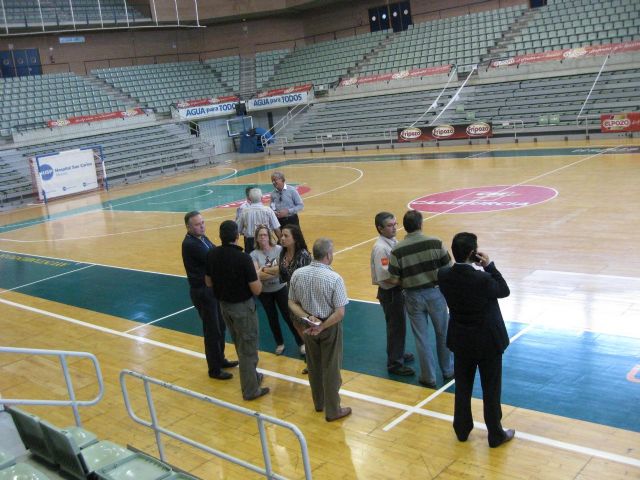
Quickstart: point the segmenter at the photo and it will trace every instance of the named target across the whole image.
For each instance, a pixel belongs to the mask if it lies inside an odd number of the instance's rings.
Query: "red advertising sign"
[[[606,114],[601,115],[601,133],[607,133],[632,132],[636,132],[640,131],[640,112],[628,112],[630,113]]]
[[[566,59],[594,56],[601,56],[611,54],[616,54],[640,50],[640,41],[634,41],[621,43],[580,47],[571,49],[555,50],[516,56],[503,60],[496,60],[491,63],[491,68],[496,68],[508,66],[550,61],[558,61]]]
[[[305,85],[271,90],[264,92],[259,93],[256,98],[269,97],[273,97],[293,93],[307,92],[313,88],[312,84],[307,84]]]
[[[461,139],[485,137],[493,137],[492,124],[484,122],[475,122],[470,124],[456,125],[445,124],[427,127],[409,127],[402,129],[398,129],[398,141],[402,143],[434,140]]]
[[[121,119],[145,114],[142,108],[135,108],[124,111],[120,111],[97,114],[93,115],[69,117],[65,119],[49,120],[47,123],[48,127],[60,127],[84,123],[97,122],[116,119]]]
[[[209,98],[194,100],[183,101],[176,104],[177,108],[187,108],[201,106],[219,104],[217,103],[235,102],[239,101],[239,98],[235,96],[222,96],[224,97]]]
[[[443,66],[406,70],[398,72],[374,75],[369,76],[353,77],[342,80],[339,85],[342,86],[348,86],[379,82],[387,82],[393,80],[421,77],[442,74],[448,74],[451,69],[451,65],[445,65]]]

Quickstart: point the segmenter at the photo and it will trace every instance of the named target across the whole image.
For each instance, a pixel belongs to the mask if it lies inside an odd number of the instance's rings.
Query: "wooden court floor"
[[[425,212],[424,232],[442,238],[448,246],[454,233],[467,230],[478,234],[480,246],[494,259],[511,287],[512,295],[500,303],[506,320],[520,327],[504,360],[519,376],[505,397],[561,398],[572,409],[570,391],[592,390],[596,408],[628,418],[630,427],[620,428],[598,421],[598,410],[592,422],[573,415],[557,415],[505,401],[503,426],[516,429],[516,440],[501,448],[489,450],[482,424],[482,403],[474,399],[476,426],[467,443],[457,443],[451,427],[453,396],[450,389],[434,390],[350,371],[343,371],[343,404],[353,407],[353,416],[330,425],[314,411],[300,360],[261,352],[260,363],[273,393],[253,403],[240,400],[238,378],[222,383],[207,378],[200,337],[68,304],[27,295],[18,288],[0,290],[0,345],[88,351],[98,356],[105,376],[106,394],[100,405],[82,411],[85,426],[104,438],[156,453],[153,435],[127,418],[118,382],[118,372],[126,368],[292,422],[300,427],[308,442],[314,478],[441,478],[569,479],[640,478],[640,292],[639,141],[613,140],[576,143],[462,146],[376,152],[305,154],[238,159],[227,164],[42,206],[32,206],[0,214],[0,252],[184,276],[180,255],[184,212],[196,206],[204,212],[210,238],[217,240],[218,223],[234,216],[235,209],[218,206],[241,197],[212,201],[217,190],[243,192],[246,184],[268,185],[271,171],[283,170],[289,182],[306,187],[301,223],[308,243],[324,235],[335,240],[335,269],[344,277],[350,299],[375,303],[375,290],[369,278],[369,253],[376,236],[372,217],[385,209],[401,218],[411,201],[437,193],[483,187],[494,200],[513,187],[538,186],[558,193],[542,202],[511,209],[461,214],[456,203],[438,213]],[[154,388],[161,424],[180,433],[251,462],[262,463],[254,421]],[[0,393],[4,397],[64,397],[63,383],[54,361],[2,355],[0,359]],[[172,441],[166,441],[168,461],[203,478],[256,478],[252,473]],[[293,436],[280,428],[267,428],[275,471],[289,478],[303,478],[302,463]],[[97,391],[88,363],[77,360],[72,368],[79,396],[89,398]],[[31,407],[32,411],[60,425],[73,423],[69,409]],[[113,292],[98,280],[89,294],[102,302]],[[132,384],[134,402],[141,413],[145,404],[139,385]],[[570,348],[574,339],[587,339],[593,350]],[[612,363],[600,364],[605,344]],[[576,410],[591,408],[582,399]],[[344,339],[357,345],[358,337]]]

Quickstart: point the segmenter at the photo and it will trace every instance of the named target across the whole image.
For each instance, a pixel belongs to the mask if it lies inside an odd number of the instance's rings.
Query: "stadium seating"
[[[258,52],[256,55],[256,85],[259,90],[263,89],[269,80],[274,76],[277,65],[289,54],[290,50],[286,49],[281,49],[279,50],[275,50],[263,52]]]
[[[421,68],[452,64],[466,66],[479,63],[481,55],[486,53],[521,14],[525,9],[524,5],[511,7],[461,16],[435,20],[413,25],[408,30],[391,35],[391,42],[361,67],[358,73],[362,75],[370,75],[416,68]],[[470,68],[460,68],[459,71],[466,71]]]
[[[115,88],[136,99],[143,105],[162,113],[169,113],[171,104],[181,101],[228,95],[234,92],[230,86],[224,87],[209,66],[196,62],[182,62],[178,63],[155,64],[101,69],[92,70],[91,73]]]
[[[12,77],[0,80],[0,112],[2,135],[7,136],[12,128],[24,129],[45,127],[45,121],[73,116],[88,115],[127,109],[127,105],[122,101],[111,96],[87,78],[69,73],[32,76]]]
[[[348,76],[364,58],[378,48],[387,37],[387,32],[374,32],[331,41],[318,43],[298,48],[285,57],[275,68],[275,74],[262,86],[267,89],[272,88],[300,85],[310,83],[317,85],[330,84],[342,77]]]
[[[526,80],[470,85],[461,92],[459,101],[441,117],[440,122],[464,123],[470,119],[493,122],[499,127],[502,122],[516,119],[523,122],[525,126],[537,126],[542,115],[558,125],[575,125],[577,116],[593,84],[596,73]],[[439,94],[441,90],[425,90],[417,92],[386,94],[318,103],[278,136],[286,136],[290,144],[317,144],[316,137],[323,134],[345,132],[352,138],[382,140],[386,132],[410,125],[427,109]],[[605,71],[592,93],[583,115],[640,110],[640,69]],[[437,112],[431,111],[418,125],[427,125],[456,92],[457,88],[449,88],[440,99]]]
[[[220,77],[222,85],[224,86],[227,92],[238,92],[240,88],[240,56],[230,56],[228,57],[224,57],[206,60],[205,64],[212,68]]]
[[[0,198],[0,203],[8,203],[22,201],[33,196],[33,189],[28,159],[37,155],[58,151],[97,145],[102,147],[109,184],[138,181],[144,175],[162,172],[167,169],[189,168],[210,162],[213,154],[211,145],[191,135],[186,128],[177,124],[166,124],[153,126],[28,146],[10,150],[0,150],[0,190],[3,194]]]
[[[640,3],[636,0],[570,0],[568,1],[550,1],[548,5],[534,10],[534,16],[512,41],[507,46],[507,54],[512,55],[538,53],[543,51],[573,48],[584,46],[640,40]]]
[[[68,2],[58,1],[16,0],[4,0],[4,9],[8,25],[12,27],[41,27],[43,20],[45,25],[100,24],[117,25],[138,24],[150,22],[151,18],[141,13],[139,9],[128,4],[125,11],[125,4],[120,0],[100,0],[99,4],[94,0],[73,0],[73,12]]]

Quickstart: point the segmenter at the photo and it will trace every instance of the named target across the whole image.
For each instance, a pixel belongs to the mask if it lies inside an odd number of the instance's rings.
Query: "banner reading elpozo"
[[[601,133],[612,133],[635,132],[640,131],[640,112],[628,112],[630,113],[607,114],[601,114]]]
[[[62,196],[98,189],[98,184],[93,149],[87,149],[83,150],[77,149],[44,156],[37,157],[36,161],[38,172],[35,176],[38,188],[38,195],[40,200],[50,199]]]
[[[456,125],[445,124],[441,125],[425,127],[410,127],[398,129],[398,142],[411,142],[452,139],[460,139],[486,137],[493,137],[492,123],[482,122],[475,122],[470,124]]]

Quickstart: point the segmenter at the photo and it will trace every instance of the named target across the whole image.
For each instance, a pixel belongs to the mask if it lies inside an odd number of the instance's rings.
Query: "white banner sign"
[[[309,94],[306,92],[298,92],[294,93],[290,93],[276,96],[252,99],[246,102],[247,111],[265,110],[286,107],[308,103],[309,99]]]
[[[177,118],[183,120],[193,120],[212,117],[217,117],[231,115],[236,115],[235,106],[236,102],[227,102],[222,103],[182,108],[172,108],[172,114],[173,118]]]
[[[37,158],[38,175],[36,177],[38,185],[38,192],[40,199],[44,201],[44,194],[49,199],[90,190],[98,188],[96,169],[94,162],[94,154],[92,149],[83,150],[77,149],[62,152]]]

